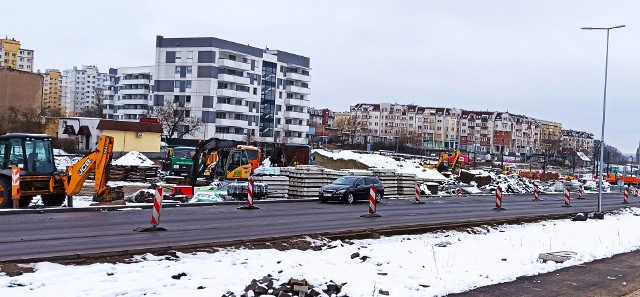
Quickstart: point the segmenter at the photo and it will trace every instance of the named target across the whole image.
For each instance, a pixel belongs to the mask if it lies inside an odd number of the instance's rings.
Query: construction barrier
[[[417,183],[415,185],[415,199],[414,204],[423,204],[426,202],[421,201],[420,197],[421,191],[420,185],[421,184]]]
[[[625,186],[623,197],[624,197],[623,204],[628,204],[629,188],[628,186]]]
[[[578,195],[577,199],[586,199],[583,196],[583,187],[581,184],[578,189]]]
[[[501,206],[502,200],[502,190],[500,186],[498,186],[496,190],[496,203],[495,208],[492,209],[494,210],[506,210]]]
[[[568,187],[566,187],[564,193],[565,194],[564,205],[561,207],[571,207],[570,202],[570,188]]]
[[[369,213],[364,215],[361,215],[361,217],[380,217],[380,215],[376,213],[377,209],[376,202],[375,196],[376,198],[376,190],[378,190],[374,187],[371,187],[369,193]]]
[[[539,196],[539,189],[538,185],[534,185],[534,201],[540,201]]]
[[[159,225],[159,220],[162,207],[163,194],[162,196],[163,189],[158,187],[155,194],[153,206],[152,220],[151,223],[154,228],[158,225]]]
[[[16,166],[15,166],[13,167],[12,168],[12,192],[13,208],[15,209],[19,208],[20,194],[20,168]]]
[[[151,223],[152,227],[147,227],[137,228],[133,230],[135,231],[142,232],[165,231],[168,230],[159,226],[158,228],[160,216],[162,208],[163,196],[163,189],[160,187],[156,188],[153,204],[153,209]]]
[[[253,205],[253,201],[254,193],[255,186],[253,178],[250,177],[247,183],[247,205],[239,207],[237,208],[240,209],[259,209],[259,208]]]
[[[634,197],[639,197],[639,189],[635,186],[633,187],[634,193]]]

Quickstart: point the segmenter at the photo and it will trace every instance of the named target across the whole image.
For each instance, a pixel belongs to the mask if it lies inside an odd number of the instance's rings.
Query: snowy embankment
[[[143,154],[139,152],[135,151],[131,151],[123,156],[112,162],[112,165],[121,166],[152,166],[156,164]]]
[[[435,169],[427,169],[420,164],[420,160],[413,159],[398,161],[390,157],[376,154],[364,154],[346,150],[334,152],[322,149],[313,150],[313,152],[335,160],[355,160],[371,168],[394,169],[401,173],[406,173],[415,174],[416,177],[432,181],[443,181],[447,179]]]
[[[30,264],[36,271],[13,277],[0,274],[0,296],[139,296],[143,295],[166,296],[220,296],[230,291],[239,297],[252,279],[260,279],[270,273],[278,284],[286,282],[291,278],[304,278],[312,285],[321,287],[330,281],[343,285],[341,296],[362,297],[378,296],[372,292],[387,291],[393,296],[438,296],[465,291],[481,286],[512,281],[519,276],[539,274],[635,250],[640,248],[640,233],[630,226],[640,225],[640,209],[631,208],[614,215],[607,215],[604,220],[589,220],[585,222],[562,220],[507,226],[476,228],[465,231],[451,231],[427,234],[386,237],[375,240],[363,240],[322,242],[322,251],[222,249],[214,253],[177,253],[177,257],[147,255],[134,257],[131,263],[102,263],[83,266],[54,264],[46,262]],[[561,264],[552,262],[541,263],[537,259],[539,254],[554,251],[572,251],[577,253],[574,258]]]

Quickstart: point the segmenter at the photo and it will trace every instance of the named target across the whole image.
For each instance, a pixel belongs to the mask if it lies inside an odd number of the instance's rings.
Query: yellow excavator
[[[448,152],[443,152],[441,153],[437,164],[435,167],[439,172],[452,171],[453,171],[458,168],[459,164],[459,160],[461,155],[461,150],[457,150],[452,152],[446,153]]]
[[[8,208],[12,206],[27,207],[35,195],[41,195],[42,203],[46,206],[60,206],[68,197],[68,206],[72,206],[72,196],[78,193],[91,172],[95,171],[95,188],[94,201],[112,200],[113,196],[107,184],[109,177],[109,170],[112,158],[114,139],[109,136],[99,136],[96,148],[77,162],[67,167],[66,172],[57,172],[54,160],[51,136],[41,134],[32,134],[13,133],[0,136],[0,158],[2,158],[0,169],[0,208]],[[19,186],[18,191],[12,191],[12,175],[13,171],[19,171]]]

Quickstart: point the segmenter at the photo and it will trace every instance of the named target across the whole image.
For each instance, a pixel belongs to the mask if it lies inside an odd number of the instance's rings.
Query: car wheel
[[[355,199],[353,193],[348,193],[345,197],[345,203],[350,204],[352,204],[353,203]]]
[[[375,197],[375,199],[376,203],[380,203],[382,198],[382,194],[378,192],[376,192]]]

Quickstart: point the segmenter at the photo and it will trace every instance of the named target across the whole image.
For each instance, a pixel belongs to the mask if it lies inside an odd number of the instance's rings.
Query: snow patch
[[[153,166],[156,164],[147,157],[141,153],[136,151],[132,151],[111,163],[114,165],[123,166]]]

